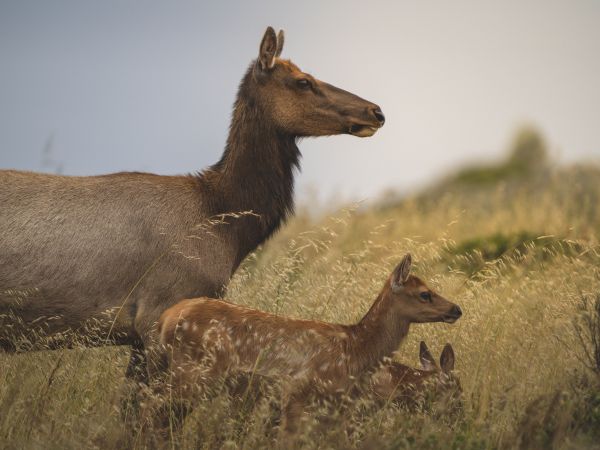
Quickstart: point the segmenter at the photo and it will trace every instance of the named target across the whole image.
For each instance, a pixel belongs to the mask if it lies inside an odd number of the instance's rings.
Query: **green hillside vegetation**
[[[503,181],[512,181],[525,178],[530,178],[544,172],[549,164],[547,147],[544,139],[534,127],[524,126],[516,133],[511,146],[511,150],[506,160],[498,164],[468,167],[460,170],[453,181],[456,183],[470,185],[493,184]]]
[[[273,239],[247,259],[230,284],[227,297],[235,302],[286,315],[346,323],[357,321],[368,309],[392,269],[406,252],[413,254],[414,271],[434,289],[461,306],[465,315],[455,324],[425,324],[413,326],[395,359],[418,367],[418,341],[425,340],[436,356],[447,342],[452,343],[463,390],[464,412],[456,418],[432,410],[409,411],[390,405],[378,410],[357,407],[334,426],[308,428],[299,445],[305,448],[358,448],[363,449],[600,448],[600,168],[591,165],[552,167],[542,136],[530,128],[519,131],[505,161],[493,165],[465,169],[416,195],[360,208],[351,206],[316,221],[302,211]],[[124,348],[61,350],[0,357],[0,448],[111,448],[127,442],[137,449],[149,445],[142,435],[129,442],[117,409],[129,352]],[[266,400],[254,408],[234,406],[225,393],[199,405],[187,420],[182,434],[171,443],[177,448],[269,448],[272,444],[272,413]]]

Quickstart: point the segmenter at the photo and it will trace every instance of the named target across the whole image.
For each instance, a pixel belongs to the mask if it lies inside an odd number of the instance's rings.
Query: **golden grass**
[[[228,299],[280,314],[345,323],[354,322],[366,312],[389,273],[405,252],[412,252],[415,272],[436,290],[462,307],[465,315],[454,325],[436,324],[415,325],[398,353],[399,361],[418,366],[418,341],[425,340],[437,356],[446,342],[451,342],[456,352],[457,369],[464,391],[465,416],[454,424],[423,411],[412,413],[391,407],[354,416],[354,434],[345,436],[342,425],[306,435],[301,443],[308,448],[494,448],[533,447],[587,448],[596,445],[600,432],[600,395],[598,375],[586,367],[582,345],[575,333],[574,323],[581,317],[582,298],[591,298],[600,293],[600,255],[597,236],[600,229],[600,177],[597,171],[575,168],[546,174],[535,180],[475,189],[448,184],[393,205],[350,207],[314,224],[302,211],[270,242],[246,260],[229,285]],[[111,448],[120,444],[125,434],[117,408],[128,354],[125,348],[100,348],[31,353],[14,356],[0,355],[0,446],[6,448]],[[186,422],[182,435],[173,443],[184,448],[265,448],[272,445],[268,405],[264,402],[251,412],[233,408],[226,394],[200,404]],[[482,242],[497,234],[534,236],[491,260],[476,250],[460,254],[461,243],[476,237]],[[140,438],[131,445],[141,448],[147,444]]]

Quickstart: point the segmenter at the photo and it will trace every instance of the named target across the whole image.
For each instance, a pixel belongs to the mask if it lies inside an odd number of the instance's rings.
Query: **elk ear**
[[[268,70],[273,68],[275,61],[276,53],[278,48],[278,44],[277,37],[273,28],[270,25],[266,30],[262,40],[260,46],[258,61],[259,66],[263,70]]]
[[[410,272],[412,261],[411,254],[406,254],[398,265],[395,269],[393,273],[391,282],[392,284],[392,290],[397,293],[402,290],[404,284],[408,279]]]
[[[275,55],[276,57],[280,57],[281,54],[283,49],[284,41],[284,31],[280,30],[277,35],[277,45]]]
[[[455,360],[455,355],[451,344],[447,343],[444,348],[441,355],[440,359],[440,363],[443,373],[447,373],[451,372],[454,368]]]
[[[435,361],[426,344],[423,340],[420,343],[420,353],[419,355],[422,368],[427,371],[432,371],[437,369]]]

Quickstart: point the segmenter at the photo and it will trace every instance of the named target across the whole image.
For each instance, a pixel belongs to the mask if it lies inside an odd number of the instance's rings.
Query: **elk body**
[[[128,374],[143,378],[144,371],[131,371],[144,360],[142,351],[153,342],[156,322],[163,311],[181,299],[200,296],[218,297],[242,260],[277,230],[293,210],[294,171],[298,167],[300,155],[296,142],[300,137],[347,134],[363,137],[373,135],[384,123],[384,117],[377,105],[314,78],[289,61],[280,58],[283,42],[282,32],[277,36],[270,26],[262,39],[258,58],[252,62],[241,82],[234,106],[229,134],[224,152],[219,162],[199,174],[184,176],[161,176],[144,173],[119,173],[101,176],[73,177],[13,171],[0,171],[0,348],[9,351],[26,351],[47,342],[47,337],[71,331],[82,332],[91,323],[97,337],[91,345],[128,344],[134,348]]]
[[[353,325],[341,325],[315,321],[286,318],[221,301],[204,298],[185,300],[166,310],[159,320],[160,342],[165,346],[174,386],[185,400],[197,384],[208,384],[227,373],[244,372],[284,380],[284,400],[282,408],[282,429],[288,433],[293,433],[310,397],[315,393],[324,396],[350,392],[354,387],[355,381],[376,368],[383,359],[392,355],[408,332],[411,323],[444,321],[450,323],[456,321],[462,313],[459,307],[433,292],[418,277],[410,275],[411,257],[406,255],[389,278],[371,308],[361,321]]]

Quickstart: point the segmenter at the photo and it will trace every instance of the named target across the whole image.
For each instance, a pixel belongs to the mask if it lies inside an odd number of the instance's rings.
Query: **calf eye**
[[[431,302],[432,300],[430,292],[421,292],[419,295],[422,300],[424,301]]]

